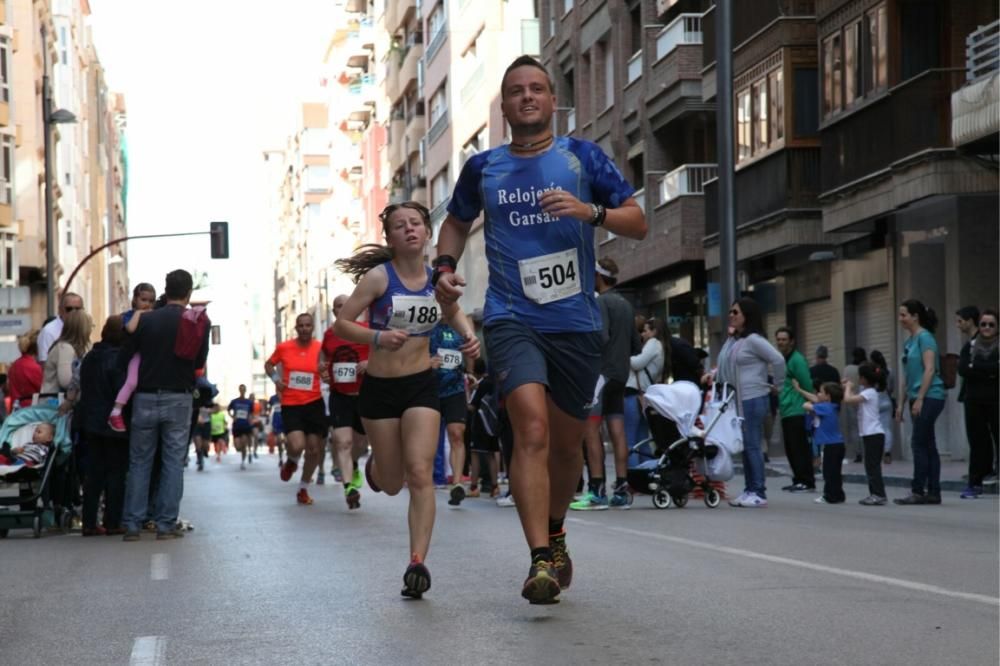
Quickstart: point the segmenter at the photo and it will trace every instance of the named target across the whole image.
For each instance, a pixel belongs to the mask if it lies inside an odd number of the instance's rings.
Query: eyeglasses
[[[979,327],[982,328],[996,328],[998,323],[994,322],[985,322],[985,321],[979,323]]]

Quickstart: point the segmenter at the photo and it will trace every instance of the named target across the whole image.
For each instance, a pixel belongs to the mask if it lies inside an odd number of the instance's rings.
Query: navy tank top
[[[424,287],[415,291],[408,289],[400,279],[391,262],[385,262],[384,266],[388,277],[388,284],[384,293],[370,305],[369,312],[370,327],[375,330],[397,329],[406,331],[413,336],[428,337],[441,319],[441,309],[434,296],[434,288],[431,283],[432,270],[426,266],[426,281]]]

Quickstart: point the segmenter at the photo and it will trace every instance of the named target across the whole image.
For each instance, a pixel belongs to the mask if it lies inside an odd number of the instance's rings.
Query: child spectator
[[[871,363],[863,363],[858,368],[859,383],[862,389],[860,393],[856,393],[853,383],[846,379],[844,383],[845,391],[844,404],[856,406],[858,429],[864,451],[864,460],[870,495],[858,503],[867,506],[881,506],[887,503],[881,467],[885,438],[885,432],[879,416],[880,393],[886,391],[885,376]]]
[[[7,445],[3,447],[9,453],[0,455],[0,464],[14,466],[26,465],[31,467],[43,464],[47,457],[54,438],[54,428],[52,424],[46,423],[38,423],[34,430],[31,442],[21,447],[11,448]]]
[[[843,488],[842,467],[846,449],[839,422],[840,404],[844,396],[842,385],[831,382],[824,382],[816,395],[802,389],[794,379],[793,386],[807,401],[803,406],[806,412],[813,415],[813,429],[814,443],[822,449],[822,466],[824,482],[823,494],[814,502],[824,504],[842,504],[846,499]]]

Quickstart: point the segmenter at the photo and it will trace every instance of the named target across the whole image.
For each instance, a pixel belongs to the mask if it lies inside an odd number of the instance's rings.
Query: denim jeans
[[[179,506],[183,491],[183,462],[189,437],[192,402],[191,393],[149,393],[141,392],[134,395],[129,445],[129,470],[127,480],[123,526],[130,531],[138,531],[146,517],[149,497],[149,486],[153,463],[159,446],[162,465],[160,480],[154,503],[154,518],[158,532],[167,532],[174,529],[179,513]]]
[[[935,438],[935,422],[945,406],[944,400],[924,397],[921,414],[914,418],[912,424],[911,446],[914,462],[914,474],[911,486],[912,493],[925,494],[940,496],[940,460]]]
[[[627,445],[630,450],[637,443],[649,437],[649,430],[642,412],[638,394],[634,395],[626,395],[624,399],[624,424],[626,440]]]
[[[770,398],[766,395],[742,401],[742,415],[744,420],[742,424],[743,440],[744,449],[742,455],[744,469],[745,485],[744,492],[753,492],[762,498],[766,498],[765,475],[764,460],[762,446],[762,430],[764,420],[768,413],[770,406]]]

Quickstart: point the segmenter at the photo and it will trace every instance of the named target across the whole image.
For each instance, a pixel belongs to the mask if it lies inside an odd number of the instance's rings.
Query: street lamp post
[[[57,124],[76,123],[75,115],[64,109],[53,111],[49,77],[47,31],[41,27],[43,69],[42,98],[45,191],[44,195],[46,251],[47,307],[47,318],[53,318],[56,312],[55,283],[55,245],[57,238],[54,226],[54,215],[52,191],[53,187],[52,126]]]

